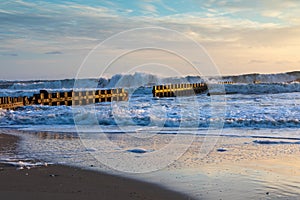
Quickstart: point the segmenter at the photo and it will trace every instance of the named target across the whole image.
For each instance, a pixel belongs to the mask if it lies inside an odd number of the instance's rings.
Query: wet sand
[[[176,200],[179,199],[191,199],[185,195],[172,191],[167,190],[159,186],[126,178],[116,176],[107,174],[84,170],[77,168],[59,165],[53,165],[45,167],[38,167],[30,169],[18,170],[15,167],[4,164],[0,164],[0,199],[43,199],[43,200],[54,199],[74,200],[79,199],[115,200],[122,199],[140,199],[151,200],[168,199]],[[9,152],[14,152],[16,149],[18,138],[14,136],[0,134],[0,156]]]
[[[158,183],[167,187],[173,191],[180,191],[197,199],[300,199],[300,148],[298,139],[284,139],[280,138],[274,139],[257,137],[210,137],[196,136],[186,152],[175,162],[163,169],[150,173],[134,176],[152,183]],[[189,198],[154,185],[125,178],[58,165],[27,170],[16,171],[16,167],[2,166],[0,172],[0,199],[13,199],[26,197],[25,199],[47,198],[70,199],[189,199]],[[62,146],[57,145],[62,140],[49,133],[34,141],[32,137],[25,137],[22,144],[28,139],[40,148],[30,150],[34,152],[47,151],[56,148],[68,147],[67,152],[77,145],[77,139],[63,139]],[[157,135],[155,146],[148,140],[141,144],[143,149],[157,149],[169,142],[173,135]],[[126,135],[116,134],[109,138],[120,146],[126,144],[130,147],[141,140],[135,141],[133,136],[126,140]],[[17,143],[16,138],[9,136],[1,146],[2,152],[12,152]],[[93,169],[97,169],[98,164],[92,160],[91,164],[87,158],[86,165],[93,164]],[[181,142],[189,136],[179,135]],[[209,151],[203,151],[203,145],[208,145]],[[34,148],[29,145],[21,148]],[[175,151],[170,151],[166,158]],[[152,164],[157,164],[154,159]],[[124,141],[128,143],[118,144]],[[32,177],[35,181],[29,181]]]
[[[243,138],[221,137],[209,154],[199,159],[199,145],[203,142],[201,138],[197,138],[190,148],[179,160],[179,162],[173,164],[169,169],[170,173],[179,172],[174,175],[180,177],[181,182],[189,182],[188,186],[183,189],[197,199],[254,199],[283,199],[296,200],[300,199],[300,146],[297,140],[270,139],[268,138]]]

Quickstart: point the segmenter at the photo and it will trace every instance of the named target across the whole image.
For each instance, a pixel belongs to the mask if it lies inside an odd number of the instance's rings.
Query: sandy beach
[[[68,157],[59,157],[58,160],[70,162],[74,167],[59,165],[53,165],[21,170],[11,166],[1,164],[0,176],[1,180],[0,187],[0,198],[9,199],[25,198],[30,199],[40,198],[45,199],[156,199],[267,199],[299,199],[300,193],[299,173],[300,169],[300,151],[298,139],[293,139],[250,137],[216,136],[204,137],[200,135],[195,137],[188,150],[177,160],[165,168],[150,173],[134,174],[124,174],[124,176],[112,175],[102,167],[101,163],[89,159],[88,154],[80,155],[70,153],[72,160]],[[25,156],[30,157],[41,151],[48,152],[56,156],[61,156],[52,149],[58,149],[67,153],[75,150],[76,146],[80,146],[80,140],[75,138],[71,139],[60,133],[46,133],[40,134],[32,132],[19,132],[15,130],[16,135],[22,136],[22,142],[17,143],[18,137],[1,134],[1,154],[5,156],[17,150],[23,153],[30,149]],[[157,135],[157,142],[154,146],[145,142],[142,147],[146,149],[159,148],[174,135]],[[114,134],[111,140],[115,142],[130,141],[132,147],[136,141],[127,135],[121,134]],[[201,145],[214,141],[216,142],[213,147],[207,155],[201,153]],[[179,135],[182,142],[190,136]],[[73,161],[77,159],[82,162],[78,165]],[[13,134],[10,129],[2,132]],[[129,168],[136,165],[127,163]],[[157,160],[153,160],[152,165],[157,164]],[[116,151],[116,158],[121,159]],[[88,170],[81,170],[85,165]],[[124,140],[127,136],[131,140]],[[232,129],[230,133],[235,133]],[[82,161],[85,156],[86,160]],[[181,195],[188,194],[189,196]]]
[[[110,200],[125,199],[143,199],[147,200],[172,199],[176,200],[183,199],[191,199],[184,195],[171,191],[165,189],[156,185],[116,176],[84,170],[77,168],[59,165],[53,165],[45,167],[38,167],[30,169],[16,170],[16,167],[0,164],[0,199],[41,199],[45,200],[50,199],[79,200],[84,199]],[[0,154],[14,151],[17,145],[18,138],[14,136],[0,134]]]
[[[299,179],[300,175],[300,150],[298,140],[290,140],[244,137],[246,138],[230,137],[220,137],[218,141],[209,154],[199,159],[199,147],[202,142],[201,136],[194,141],[189,149],[178,161],[169,167],[170,174],[176,174],[181,181],[186,183],[184,190],[189,193],[194,195],[193,197],[197,199],[284,199],[295,200],[300,198],[300,183]]]

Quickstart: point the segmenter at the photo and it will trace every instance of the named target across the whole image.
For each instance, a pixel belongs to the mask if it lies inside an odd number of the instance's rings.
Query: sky
[[[185,51],[185,55],[193,55],[191,62],[200,66],[204,69],[208,67],[208,63],[204,62],[203,53],[198,49],[190,48],[190,41],[195,41],[203,48],[221,75],[252,73],[273,73],[300,70],[300,0],[189,0],[182,1],[166,0],[117,0],[113,1],[101,0],[92,0],[88,1],[80,0],[47,0],[43,1],[29,0],[0,1],[0,66],[1,70],[0,79],[52,79],[73,78],[82,72],[82,76],[97,77],[101,75],[109,59],[120,57],[120,60],[107,70],[111,74],[133,72],[128,66],[141,71],[154,71],[164,68],[167,75],[170,68],[178,74],[191,74],[196,73],[170,55],[172,51]],[[155,47],[163,44],[167,51],[151,50],[142,50],[132,54],[132,50],[137,47]],[[167,31],[159,31],[153,32],[149,27],[158,27],[167,30],[178,32],[177,36]],[[87,56],[102,43],[98,52],[91,57]],[[124,33],[121,38],[114,38],[116,34]],[[121,56],[125,52],[131,52],[129,56]],[[125,32],[136,28],[137,32]],[[86,68],[84,62],[93,65]]]

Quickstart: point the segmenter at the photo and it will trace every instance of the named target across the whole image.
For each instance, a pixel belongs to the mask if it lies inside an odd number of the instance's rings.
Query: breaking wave
[[[81,79],[77,80],[73,79],[57,80],[19,81],[0,81],[0,96],[29,96],[43,89],[51,91],[55,91],[70,90],[74,88],[94,89],[95,88],[117,88],[115,87],[127,88],[150,87],[154,85],[169,84],[207,82],[210,86],[210,93],[217,93],[218,87],[215,87],[216,83],[228,81],[235,83],[233,85],[225,85],[226,93],[233,94],[255,94],[278,93],[300,92],[300,72],[287,72],[289,73],[271,74],[251,74],[235,76],[213,77],[185,76],[187,77],[163,77],[151,74],[144,73],[124,74],[117,74],[109,78],[102,77],[98,79]],[[261,84],[254,84],[259,83]]]
[[[56,125],[86,125],[93,125],[123,127],[172,127],[177,128],[181,127],[194,128],[209,128],[212,123],[218,122],[219,119],[224,128],[269,128],[273,129],[284,128],[300,128],[300,121],[299,108],[296,112],[294,107],[287,108],[281,113],[277,110],[274,114],[266,113],[260,114],[264,111],[264,107],[258,110],[256,107],[256,112],[252,115],[244,108],[237,110],[232,109],[223,119],[215,118],[211,115],[210,117],[209,108],[202,107],[198,109],[202,112],[198,115],[186,115],[184,116],[175,110],[175,106],[170,106],[170,111],[159,111],[164,107],[158,106],[155,108],[147,108],[143,107],[132,109],[121,108],[116,110],[107,105],[98,105],[95,110],[69,107],[65,106],[52,107],[48,106],[42,106],[26,107],[13,111],[0,110],[0,127],[4,127],[23,126],[27,127],[39,125],[47,125],[52,127]],[[278,110],[282,110],[285,108],[278,108]],[[187,110],[182,112],[189,112]]]

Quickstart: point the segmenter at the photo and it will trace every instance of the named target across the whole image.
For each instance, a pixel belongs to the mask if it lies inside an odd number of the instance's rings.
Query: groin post
[[[116,89],[104,89],[98,90],[76,91],[52,92],[52,93],[45,90],[40,90],[39,94],[35,94],[31,97],[26,96],[22,97],[0,97],[0,108],[5,109],[14,109],[21,106],[38,105],[59,106],[63,105],[67,106],[78,105],[82,105],[93,104],[102,102],[123,101],[128,101],[128,92],[121,88]]]

